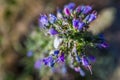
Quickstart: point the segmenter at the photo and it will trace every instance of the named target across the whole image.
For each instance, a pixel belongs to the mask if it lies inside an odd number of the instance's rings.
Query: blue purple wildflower
[[[105,40],[104,36],[97,35],[97,37],[93,35],[90,35],[88,30],[89,24],[97,18],[97,12],[93,10],[93,8],[89,5],[78,5],[78,7],[75,6],[75,3],[70,3],[66,5],[65,5],[62,11],[59,8],[57,11],[57,15],[52,14],[46,15],[45,14],[40,16],[39,21],[39,26],[43,28],[46,28],[46,30],[52,37],[56,37],[54,39],[53,45],[55,49],[54,48],[53,54],[51,54],[47,57],[44,58],[39,61],[39,59],[35,64],[35,68],[39,68],[40,67],[38,66],[43,64],[47,66],[53,68],[56,64],[60,65],[59,64],[63,63],[65,64],[66,62],[70,63],[71,68],[72,68],[77,72],[79,72],[81,76],[85,76],[85,72],[83,71],[81,67],[83,67],[88,68],[92,75],[92,68],[91,64],[96,61],[95,57],[93,56],[86,55],[85,51],[86,45],[92,47],[98,47],[98,46],[103,48],[107,48],[108,46],[108,45]],[[68,59],[69,57],[70,55],[70,59]],[[69,60],[71,61],[66,61]],[[64,72],[64,67],[63,70]],[[69,43],[69,47],[68,45]],[[77,66],[79,67],[76,67]]]

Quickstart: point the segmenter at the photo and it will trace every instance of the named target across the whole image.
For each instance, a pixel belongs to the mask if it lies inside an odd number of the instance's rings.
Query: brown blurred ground
[[[110,49],[109,53],[113,55],[118,62],[120,61],[118,60],[120,55],[118,54],[120,51],[120,22],[119,24],[120,18],[120,5],[120,1],[118,0],[96,0],[0,0],[0,80],[2,80],[3,75],[8,71],[14,72],[17,62],[21,59],[20,54],[19,49],[20,49],[19,45],[21,45],[20,42],[20,40],[22,36],[26,36],[30,30],[32,23],[33,22],[36,20],[40,13],[47,12],[52,12],[56,9],[56,5],[57,6],[63,7],[62,6],[70,1],[73,1],[77,3],[78,4],[89,4],[91,5],[100,12],[100,14],[98,18],[92,25],[93,32],[97,30],[98,30],[96,33],[100,30],[104,32],[112,47]],[[120,66],[119,64],[113,73],[114,74],[110,74],[114,77],[110,79],[113,80],[119,80],[120,73],[119,68],[120,70]],[[15,54],[18,53],[19,53],[19,54]],[[107,11],[108,9],[108,13]],[[96,23],[97,21],[97,25]],[[95,26],[95,30],[94,28]]]

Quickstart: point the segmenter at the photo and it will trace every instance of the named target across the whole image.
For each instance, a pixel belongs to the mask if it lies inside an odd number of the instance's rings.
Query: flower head
[[[95,36],[89,33],[88,31],[89,24],[97,18],[97,14],[96,11],[93,11],[92,7],[88,5],[87,6],[83,5],[79,5],[76,9],[75,7],[75,3],[70,3],[66,5],[65,5],[63,9],[64,10],[58,9],[57,12],[57,16],[56,16],[53,14],[49,14],[48,16],[44,15],[41,15],[39,19],[39,23],[40,27],[47,29],[44,31],[49,31],[47,32],[51,35],[49,36],[55,37],[54,40],[53,45],[55,49],[51,50],[51,51],[48,57],[42,59],[42,61],[39,61],[35,63],[36,67],[40,68],[38,67],[40,66],[41,62],[45,65],[50,67],[53,69],[54,66],[57,62],[58,64],[58,65],[62,63],[62,64],[64,63],[65,65],[65,60],[67,60],[71,67],[73,69],[77,72],[79,72],[81,76],[85,76],[85,74],[81,67],[82,66],[90,70],[91,74],[92,74],[91,66],[92,62],[95,62],[95,57],[93,56],[86,56],[86,54],[82,54],[82,53],[86,53],[86,48],[100,46],[98,47],[105,48],[108,46],[104,38],[97,35]],[[65,69],[66,68],[63,68],[63,72]],[[71,59],[68,59],[69,58]],[[38,65],[39,63],[39,66]]]

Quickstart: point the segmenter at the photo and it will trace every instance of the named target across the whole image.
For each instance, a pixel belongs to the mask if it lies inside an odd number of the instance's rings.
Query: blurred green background
[[[120,0],[0,0],[0,80],[120,80],[120,28]],[[43,74],[39,74],[39,71],[34,69],[34,62],[37,58],[39,55],[34,54],[36,55],[33,57],[27,57],[26,55],[27,51],[31,48],[29,46],[36,48],[34,47],[38,46],[33,44],[29,43],[29,38],[31,37],[36,40],[37,43],[34,44],[39,44],[43,47],[45,45],[44,50],[51,48],[44,43],[42,43],[42,39],[47,41],[43,34],[39,33],[35,33],[35,28],[37,24],[38,16],[42,13],[55,13],[55,10],[59,7],[61,8],[66,4],[70,2],[74,2],[78,5],[83,4],[88,5],[92,5],[94,9],[98,10],[98,18],[91,24],[90,25],[90,30],[94,33],[92,34],[104,33],[107,41],[108,41],[110,46],[108,49],[104,50],[92,50],[97,59],[96,63],[93,66],[93,73],[95,73],[91,76],[88,72],[86,76],[87,77],[82,77],[77,73],[68,67],[67,69],[67,73],[63,75],[58,73],[50,73],[49,71]],[[41,41],[37,42],[37,40],[41,40]]]

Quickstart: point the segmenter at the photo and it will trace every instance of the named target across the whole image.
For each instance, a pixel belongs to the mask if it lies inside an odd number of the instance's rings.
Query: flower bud
[[[39,26],[40,28],[44,28],[49,25],[47,16],[45,15],[41,15],[39,19]]]
[[[92,7],[90,6],[85,6],[82,12],[82,13],[86,14],[90,12],[91,10],[92,12]]]
[[[90,65],[89,64],[88,60],[84,55],[82,58],[82,65],[86,67]]]
[[[70,16],[71,13],[69,8],[65,7],[64,10],[64,12],[66,16]]]
[[[56,29],[52,28],[49,29],[49,34],[53,36],[59,33]]]
[[[51,14],[49,14],[49,20],[51,24],[55,23],[57,21],[57,17],[55,15]]]
[[[59,54],[59,50],[55,50],[54,53],[54,55],[58,55]]]

